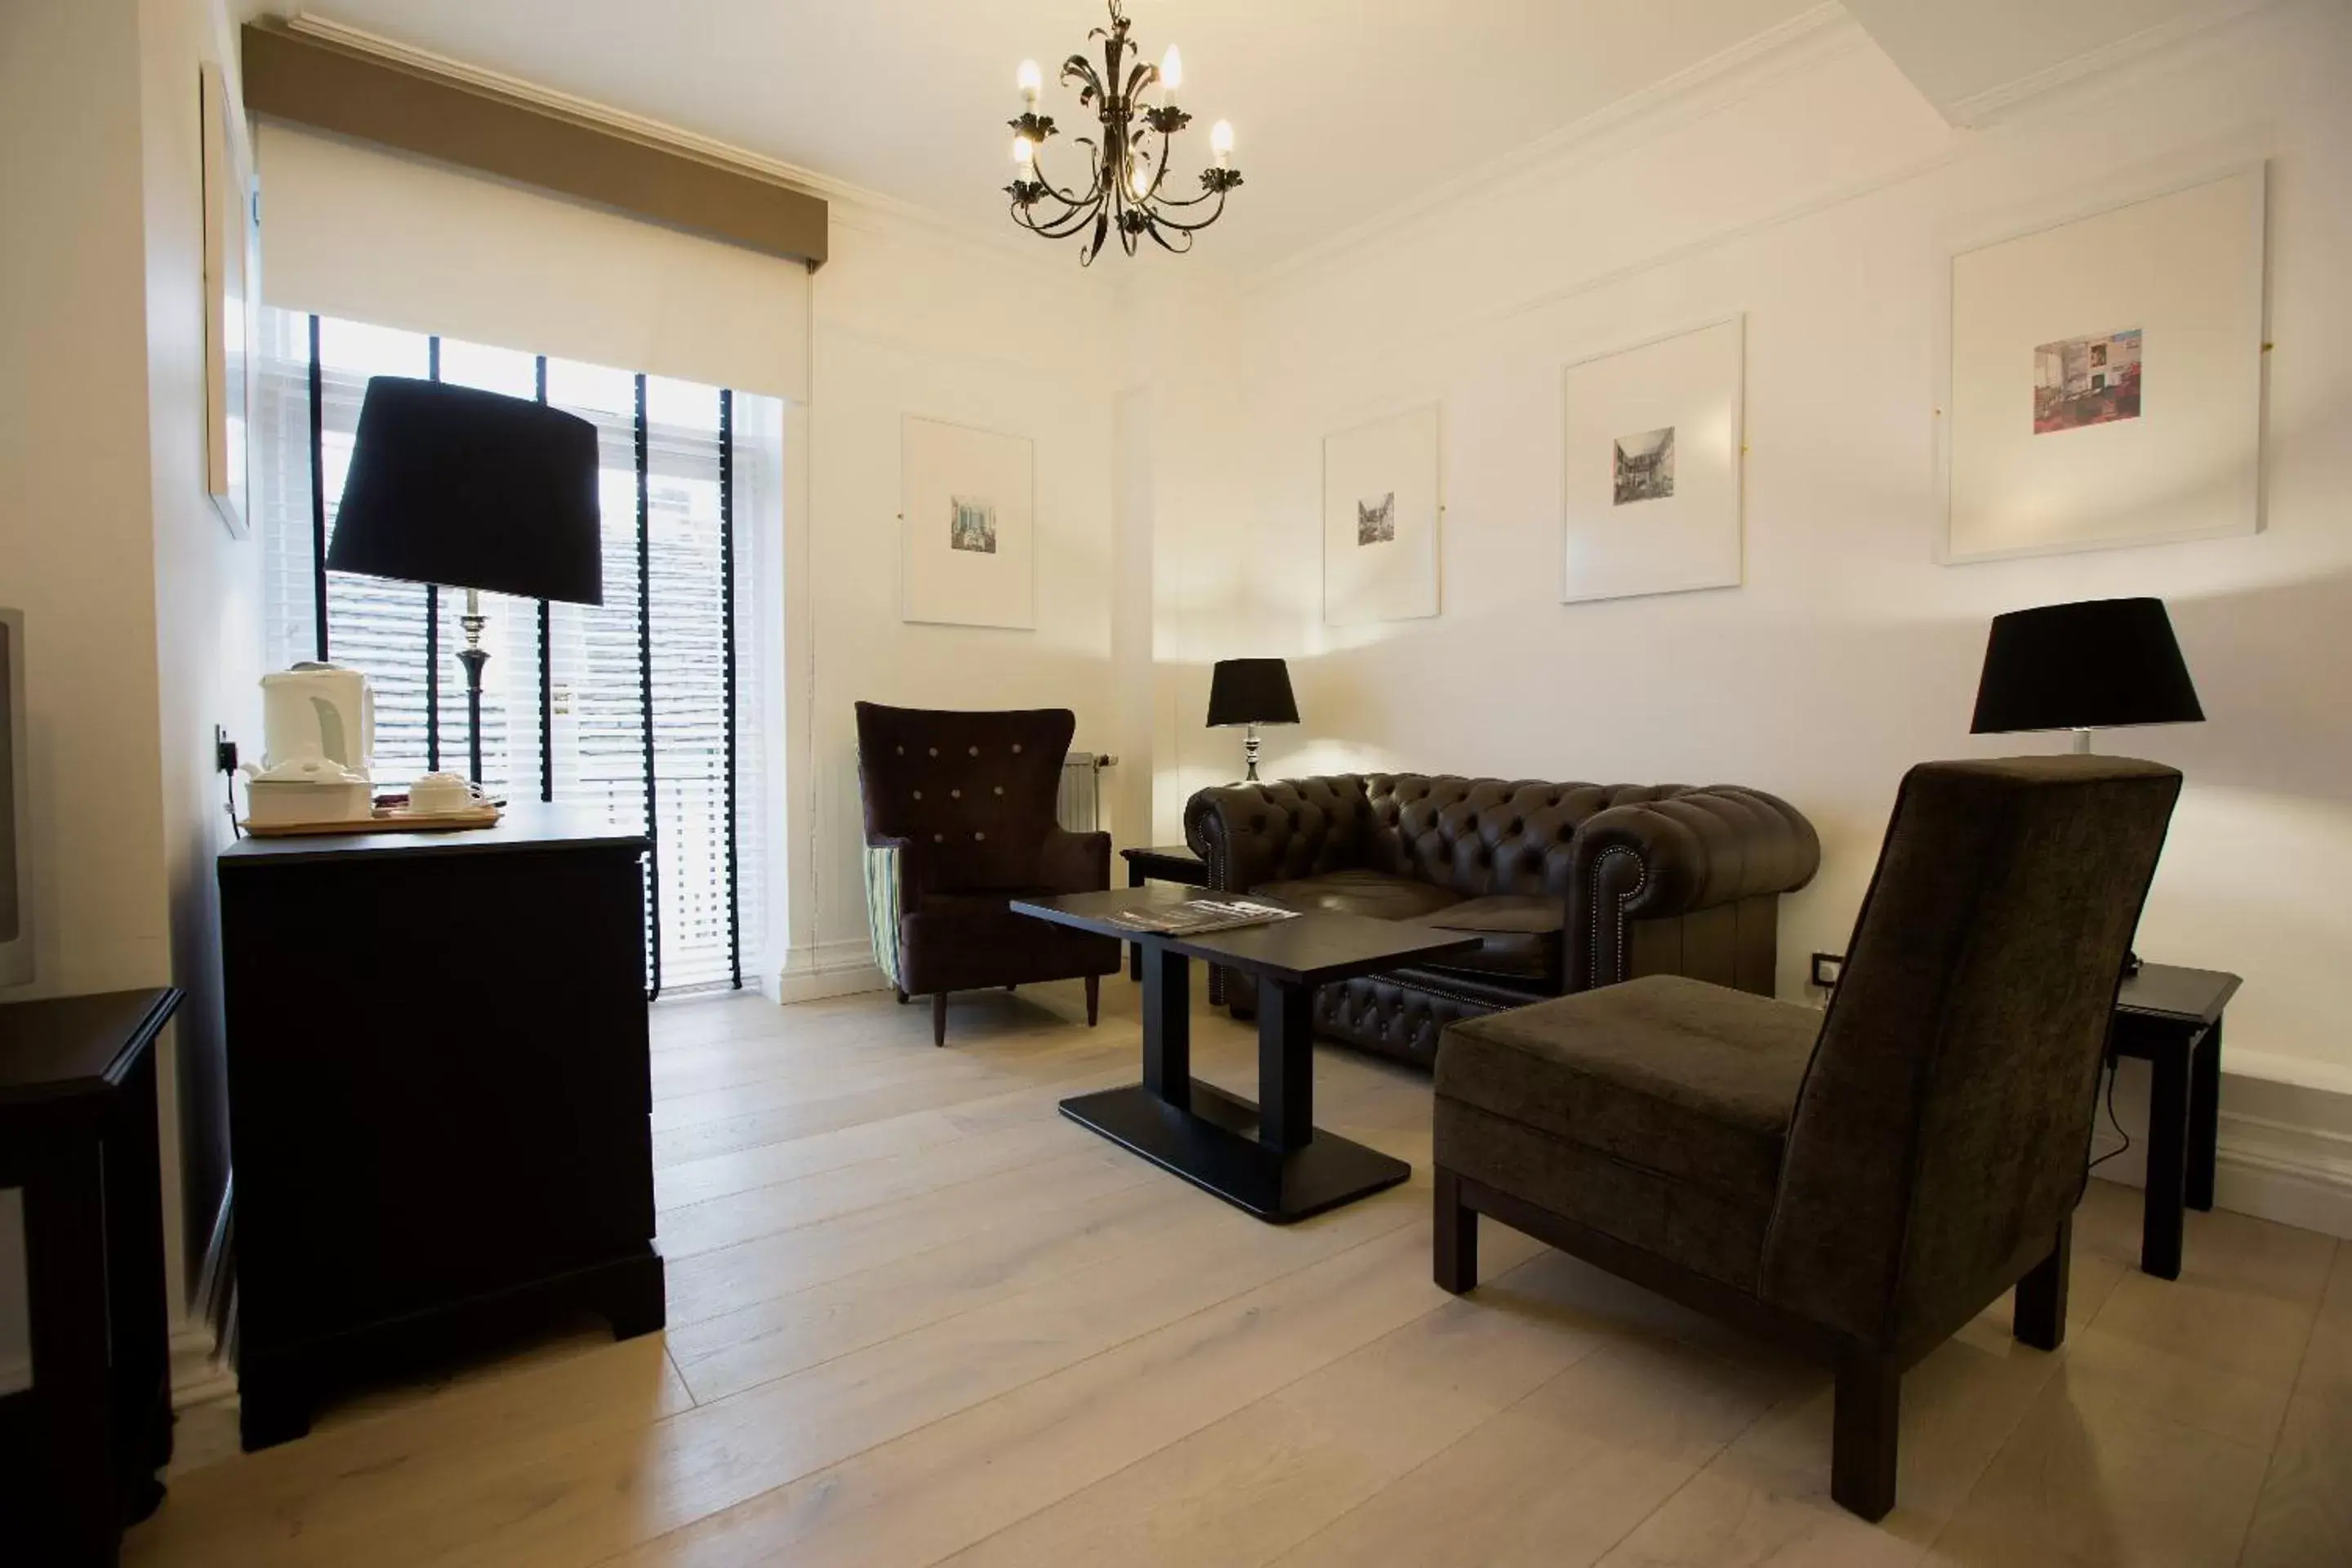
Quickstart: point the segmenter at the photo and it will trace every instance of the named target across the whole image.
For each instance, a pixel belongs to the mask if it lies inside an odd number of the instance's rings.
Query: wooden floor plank
[[[1408,1184],[1288,1230],[1262,1225],[1060,1118],[1061,1098],[1135,1079],[1140,1056],[1135,987],[1113,981],[1099,1028],[1085,1027],[1076,984],[958,996],[947,1051],[931,1046],[929,1011],[870,994],[784,1008],[750,998],[656,1008],[656,1184],[669,1285],[669,1331],[618,1345],[585,1326],[423,1383],[376,1390],[325,1411],[309,1439],[247,1457],[216,1440],[234,1407],[194,1411],[166,1505],[129,1536],[124,1561],[142,1568],[918,1568],[933,1563],[1281,1564],[1281,1568],[1856,1562],[2088,1564],[2128,1559],[2289,1565],[2352,1537],[2335,1479],[2352,1469],[2352,1248],[2233,1215],[2192,1215],[2182,1281],[2136,1272],[2139,1194],[2095,1181],[2078,1216],[2071,1346],[2053,1356],[2015,1346],[1996,1308],[1906,1381],[1902,1507],[1874,1529],[1827,1502],[1827,1381],[1699,1317],[1489,1225],[1483,1288],[1457,1300],[1430,1284],[1427,1075],[1335,1050],[1318,1054],[1318,1123],[1410,1161]],[[1195,1072],[1254,1096],[1255,1027],[1196,1009]]]

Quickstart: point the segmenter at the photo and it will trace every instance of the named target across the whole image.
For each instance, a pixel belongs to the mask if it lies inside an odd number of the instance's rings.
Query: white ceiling
[[[1246,179],[1224,220],[1201,237],[1200,256],[1235,268],[1258,269],[1422,195],[1813,7],[1814,0],[1129,0],[1137,37],[1153,60],[1171,38],[1183,49],[1186,84],[1178,100],[1197,116],[1191,159],[1205,158],[1208,122],[1232,120]],[[1051,80],[1057,67],[1107,16],[1102,0],[332,0],[313,14],[693,131],[959,218],[1010,226],[1001,188],[1012,175],[1005,121],[1019,110],[1013,70],[1024,57],[1040,60],[1049,79],[1044,107],[1068,132],[1081,115],[1074,97]]]

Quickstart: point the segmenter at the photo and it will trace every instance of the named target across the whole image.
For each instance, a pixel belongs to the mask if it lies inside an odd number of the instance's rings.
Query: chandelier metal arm
[[[1171,100],[1153,105],[1144,97],[1162,79],[1132,39],[1123,0],[1108,0],[1109,26],[1090,29],[1088,41],[1101,40],[1100,68],[1081,51],[1064,60],[1059,79],[1077,88],[1079,104],[1094,113],[1101,136],[1074,139],[1088,149],[1088,183],[1082,192],[1054,181],[1043,171],[1043,144],[1056,132],[1052,119],[1038,114],[1033,66],[1028,68],[1027,111],[1011,123],[1023,171],[1006,189],[1012,199],[1011,215],[1022,226],[1050,239],[1081,237],[1081,264],[1090,264],[1115,230],[1124,253],[1134,256],[1145,236],[1172,255],[1189,252],[1195,234],[1221,218],[1228,195],[1243,179],[1223,162],[1231,135],[1221,121],[1215,142],[1219,162],[1200,173],[1201,194],[1181,199],[1165,194],[1177,137],[1192,117]]]

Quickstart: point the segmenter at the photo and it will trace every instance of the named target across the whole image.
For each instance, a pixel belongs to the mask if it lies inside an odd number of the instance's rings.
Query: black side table
[[[2118,993],[2109,1047],[2111,1056],[2142,1058],[2152,1064],[2141,1268],[2147,1274],[2177,1280],[2181,1268],[2184,1206],[2210,1212],[2214,1203],[2222,1012],[2242,981],[2233,973],[2150,964],[2125,979]]]
[[[153,1039],[183,999],[178,989],[163,988],[0,1005],[0,1187],[21,1187],[32,1357],[32,1385],[0,1401],[0,1561],[59,1565],[115,1564],[122,1529],[152,1512],[164,1490],[153,1476],[172,1452],[167,1309]]]
[[[1129,888],[1142,888],[1150,879],[1203,889],[1209,885],[1208,867],[1185,845],[1148,847],[1130,847],[1120,852],[1129,864]],[[1139,942],[1129,943],[1129,978],[1139,983],[1144,977],[1144,946]]]

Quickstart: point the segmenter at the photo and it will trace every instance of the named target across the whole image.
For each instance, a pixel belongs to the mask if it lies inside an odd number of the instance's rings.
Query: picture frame
[[[1029,438],[908,414],[901,420],[901,619],[917,623],[1029,630],[1035,628],[1034,445]]]
[[[1324,620],[1328,625],[1356,625],[1435,616],[1441,613],[1442,425],[1440,405],[1430,402],[1325,437],[1323,471],[1324,557]]]
[[[1936,558],[1950,564],[2250,534],[2260,531],[2267,184],[2265,163],[2255,157],[2173,173],[2084,209],[1947,243],[1941,268],[1936,365],[1937,492],[1943,503]]]
[[[205,484],[211,500],[233,537],[243,540],[250,531],[249,434],[260,310],[257,190],[247,121],[220,66],[207,61],[200,68],[205,333]]]
[[[1744,315],[1734,314],[1575,362],[1562,370],[1561,601],[1566,603],[1733,587],[1743,583]]]

